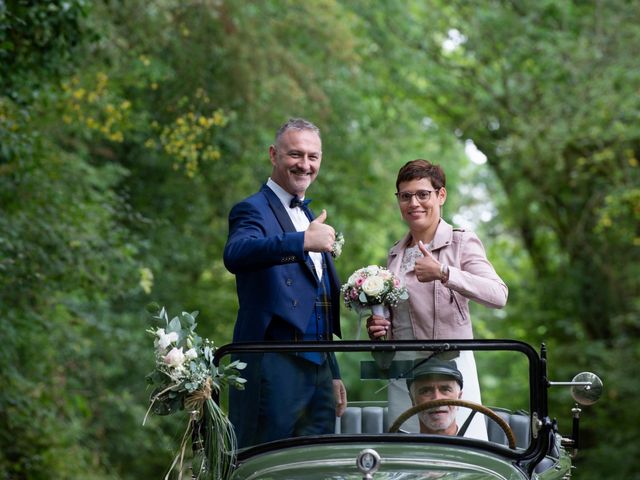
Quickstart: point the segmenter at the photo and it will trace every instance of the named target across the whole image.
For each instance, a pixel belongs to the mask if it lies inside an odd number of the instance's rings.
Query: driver
[[[407,385],[413,406],[434,400],[445,399],[460,399],[462,395],[463,378],[454,361],[446,361],[433,358],[426,360],[416,361],[412,378],[407,378]],[[457,406],[444,406],[421,411],[418,414],[420,426],[420,433],[447,435],[456,435],[459,428],[456,421]]]

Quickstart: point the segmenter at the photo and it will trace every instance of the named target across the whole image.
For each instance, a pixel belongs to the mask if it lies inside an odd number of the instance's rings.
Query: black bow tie
[[[307,199],[303,200],[296,196],[295,196],[291,199],[290,204],[290,208],[300,207],[301,208],[305,208],[311,201],[311,199]]]

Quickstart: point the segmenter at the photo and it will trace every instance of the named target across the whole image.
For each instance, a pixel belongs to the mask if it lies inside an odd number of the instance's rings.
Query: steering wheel
[[[509,448],[516,449],[516,439],[513,431],[505,420],[492,410],[480,404],[460,399],[439,399],[418,404],[408,409],[398,417],[389,429],[389,433],[397,433],[401,425],[409,418],[424,410],[446,406],[459,406],[468,408],[479,412],[489,417],[497,423],[506,435]]]

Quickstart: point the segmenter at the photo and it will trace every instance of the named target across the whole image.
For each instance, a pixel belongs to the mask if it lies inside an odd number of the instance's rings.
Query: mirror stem
[[[573,409],[572,407],[573,421],[572,430],[573,447],[571,457],[575,458],[577,454],[579,446],[579,424],[581,409],[576,402]]]

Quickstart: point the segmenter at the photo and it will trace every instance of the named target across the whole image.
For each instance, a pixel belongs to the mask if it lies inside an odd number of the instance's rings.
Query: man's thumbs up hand
[[[312,252],[329,252],[332,250],[335,239],[335,231],[333,227],[324,223],[327,217],[327,213],[325,209],[323,209],[321,214],[311,222],[304,235],[304,250]]]

